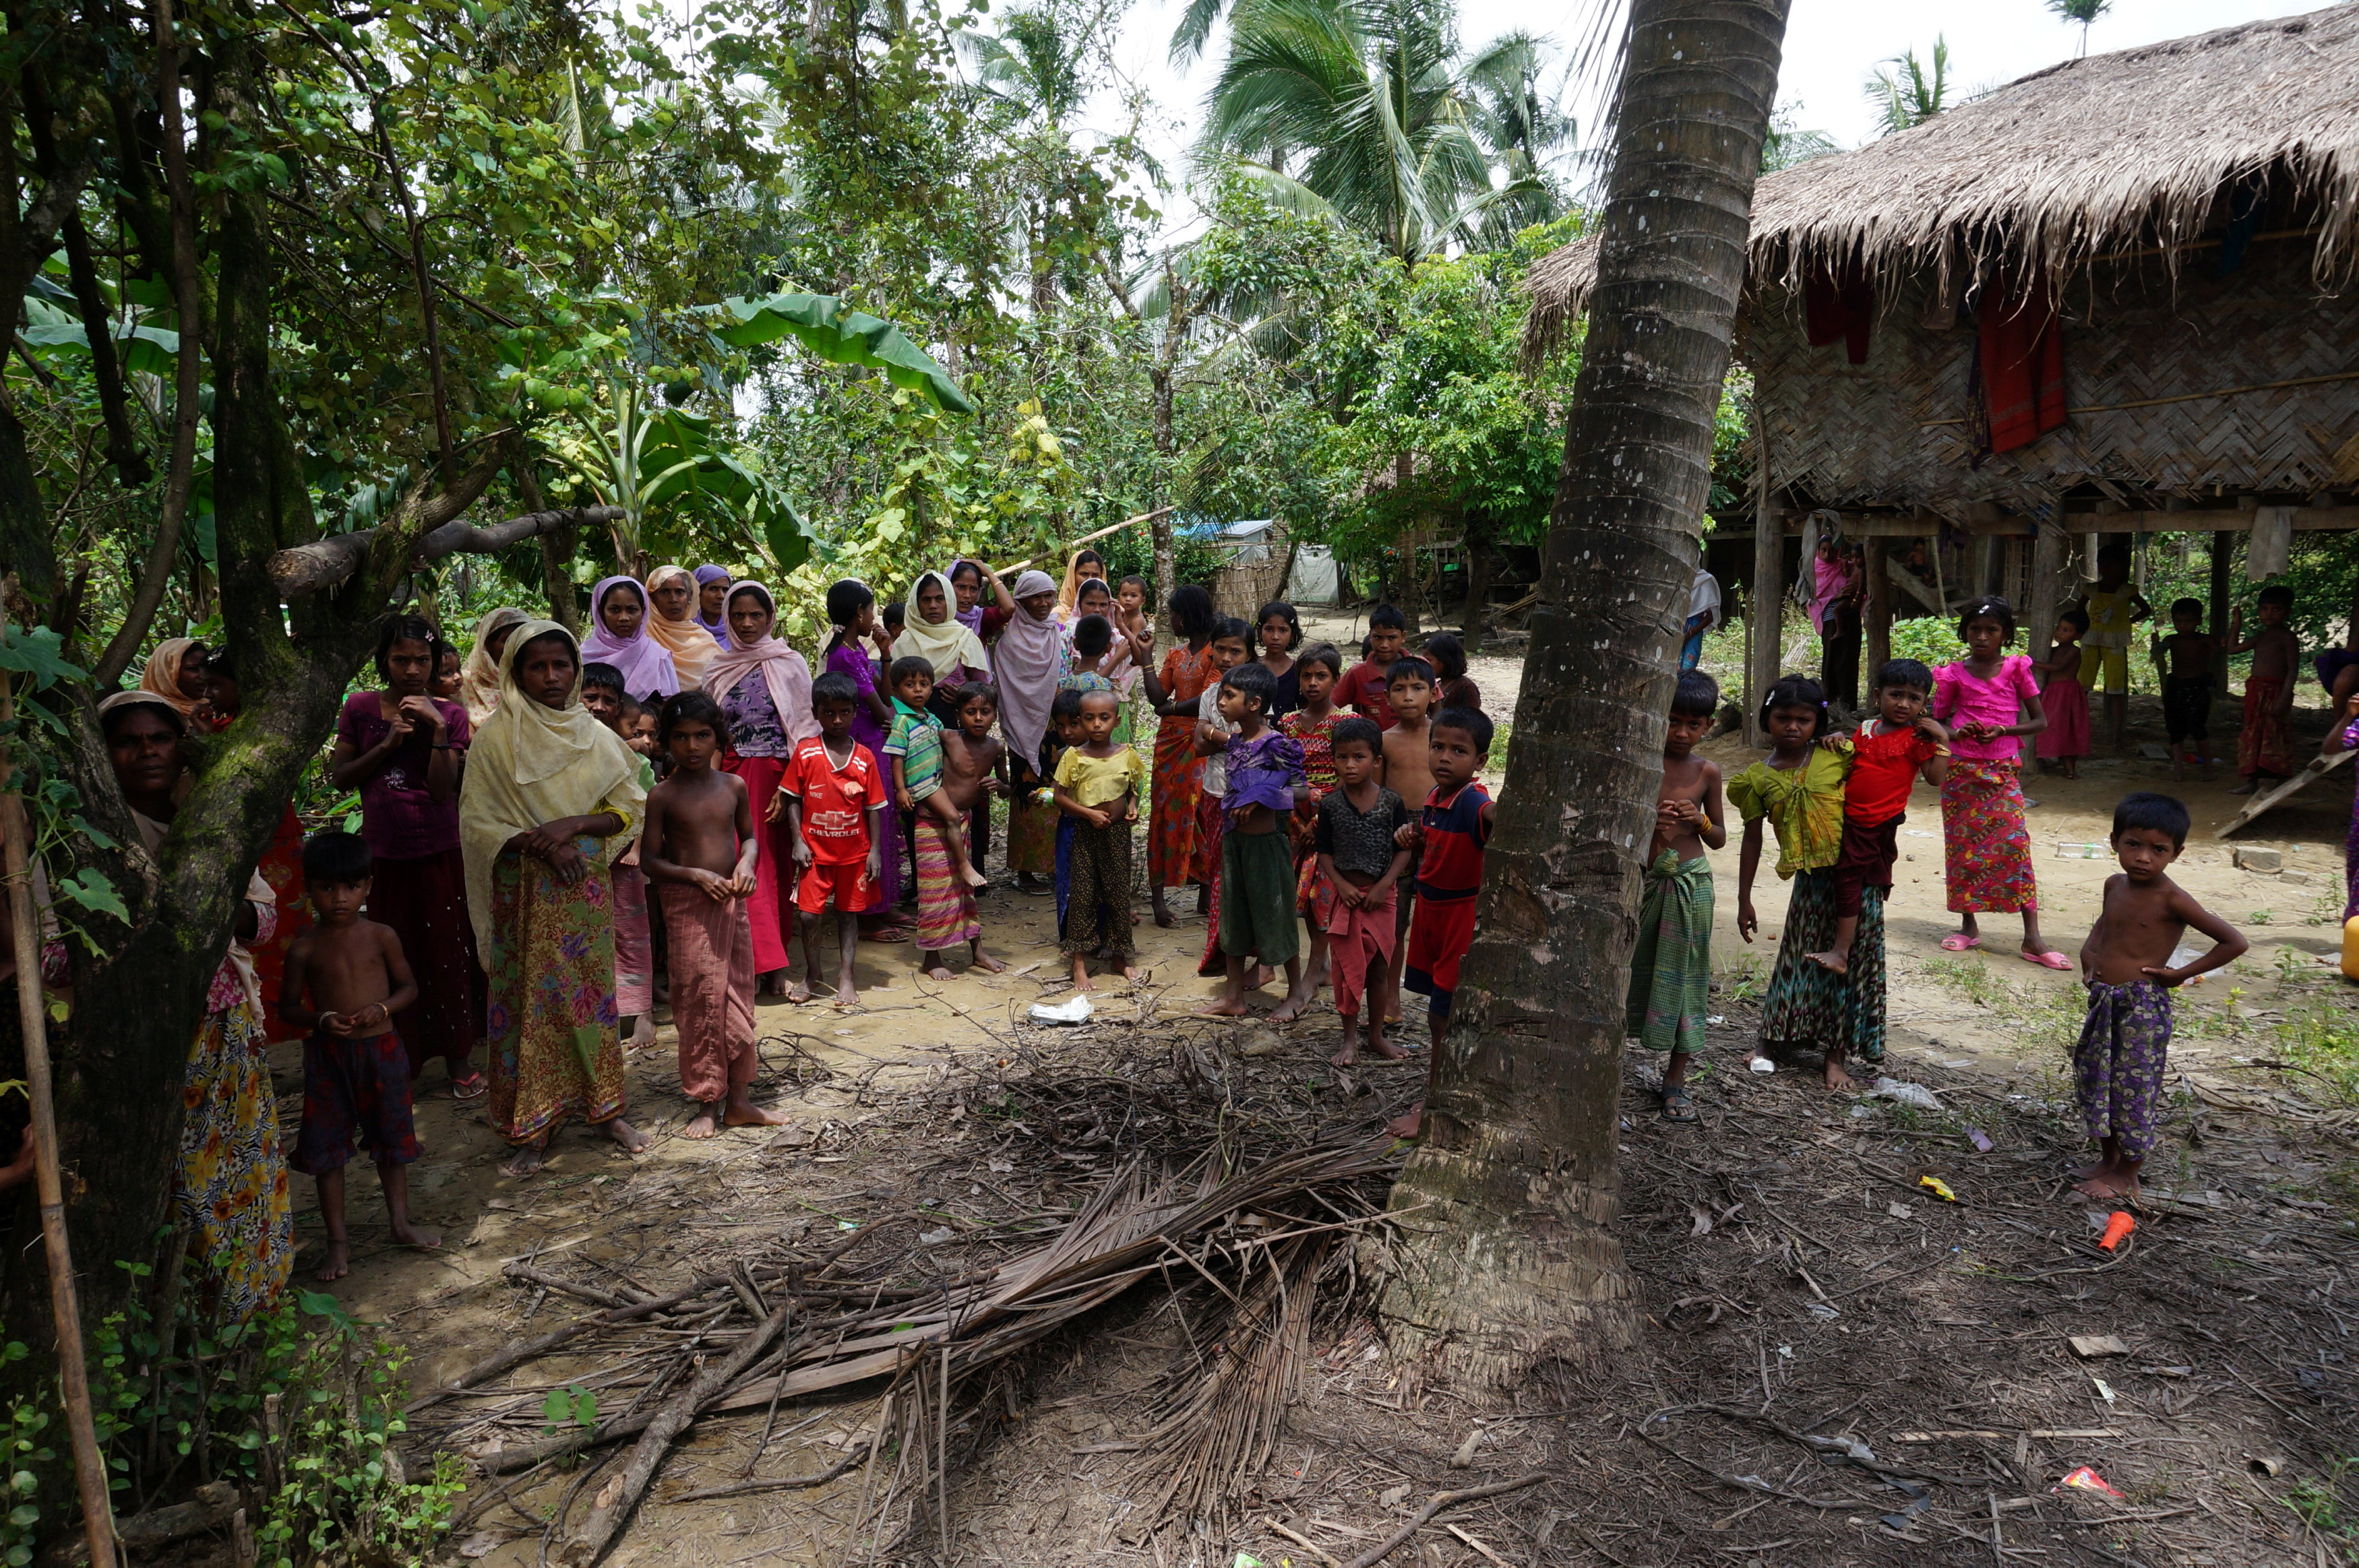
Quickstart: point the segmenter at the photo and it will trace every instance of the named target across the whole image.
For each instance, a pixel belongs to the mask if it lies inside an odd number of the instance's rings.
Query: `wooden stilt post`
[[[1866,580],[1864,659],[1861,671],[1863,701],[1871,713],[1876,708],[1874,694],[1876,673],[1890,657],[1890,633],[1892,620],[1892,589],[1888,567],[1889,539],[1875,535],[1864,541],[1864,566]]]
[[[2068,551],[2072,551],[2079,542],[2053,523],[2041,523],[2033,546],[2028,603],[2018,607],[2018,629],[2038,650],[2045,651],[2047,638],[2055,626],[2064,592],[2060,579],[2068,567]]]
[[[2209,577],[2209,630],[2215,638],[2225,639],[2229,622],[2230,577],[2235,536],[2232,531],[2212,532]],[[2215,654],[2212,666],[2213,700],[2222,700],[2226,695],[2227,660],[2224,654]]]
[[[49,1281],[62,1399],[70,1437],[92,1568],[114,1568],[118,1562],[105,1467],[95,1436],[73,1266],[65,1223],[51,1075],[40,974],[38,923],[28,871],[27,819],[24,804],[9,781],[10,793],[0,796],[0,842],[5,842],[5,871],[9,897],[18,1004],[35,1150],[37,1195]],[[13,718],[13,689],[0,676],[0,723]]]
[[[1748,744],[1759,749],[1768,744],[1759,726],[1758,707],[1779,676],[1785,592],[1783,578],[1783,519],[1775,507],[1766,433],[1756,410],[1756,454],[1754,578],[1750,606],[1749,673],[1745,729]]]

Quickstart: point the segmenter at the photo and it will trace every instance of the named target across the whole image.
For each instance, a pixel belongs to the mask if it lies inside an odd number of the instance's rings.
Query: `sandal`
[[[1968,935],[1962,933],[1953,933],[1940,939],[1940,947],[1946,952],[1962,952],[1977,949],[1982,946],[1982,939],[1977,935]]]
[[[2056,971],[2069,971],[2074,967],[2071,960],[2061,952],[2051,949],[2037,953],[2027,950],[2020,951],[2019,957],[2025,961]]]
[[[911,938],[908,929],[900,925],[887,924],[861,933],[860,940],[886,944],[899,944],[908,942]]]
[[[1699,1120],[1689,1092],[1682,1087],[1661,1090],[1661,1116],[1664,1120],[1677,1124],[1691,1124]]]
[[[478,1072],[453,1081],[451,1087],[454,1099],[462,1101],[474,1099],[482,1097],[487,1093],[489,1085],[487,1076]]]

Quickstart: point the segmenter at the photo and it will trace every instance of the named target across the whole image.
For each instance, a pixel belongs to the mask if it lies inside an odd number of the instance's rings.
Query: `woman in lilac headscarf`
[[[604,663],[616,668],[624,677],[625,692],[635,698],[672,696],[679,690],[677,672],[669,652],[647,634],[647,621],[652,608],[645,588],[636,578],[619,575],[602,579],[592,589],[592,630],[580,645],[582,663]]]
[[[732,579],[727,569],[714,563],[697,567],[693,574],[698,591],[697,622],[726,648],[731,645],[726,621],[725,607]]]

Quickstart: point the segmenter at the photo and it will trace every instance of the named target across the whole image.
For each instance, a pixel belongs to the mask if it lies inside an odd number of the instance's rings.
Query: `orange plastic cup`
[[[2110,1252],[2136,1228],[2136,1220],[2128,1212],[2116,1211],[2111,1215],[2099,1246],[2103,1249]]]

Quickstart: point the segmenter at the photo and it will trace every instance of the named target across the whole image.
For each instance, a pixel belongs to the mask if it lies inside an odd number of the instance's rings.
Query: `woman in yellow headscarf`
[[[461,679],[459,701],[465,709],[472,728],[479,731],[496,706],[500,692],[500,664],[506,640],[516,627],[531,618],[523,610],[505,605],[487,612],[477,621]]]
[[[625,1076],[618,1037],[611,861],[638,833],[646,804],[636,755],[580,702],[581,657],[575,639],[554,622],[527,620],[511,633],[500,667],[500,701],[473,740],[461,793],[460,823],[469,908],[488,981],[487,1029],[492,1083],[487,1103],[493,1125],[518,1152],[506,1169],[520,1176],[538,1169],[559,1122],[574,1112],[635,1154],[652,1141],[623,1119]]]
[[[647,636],[670,654],[677,675],[679,690],[685,691],[699,687],[705,666],[720,653],[722,645],[698,618],[699,585],[686,568],[667,564],[649,572],[646,585],[652,607],[645,626]]]
[[[167,639],[157,647],[143,669],[139,688],[162,698],[187,719],[207,696],[205,667],[208,651],[203,643],[190,637]]]

